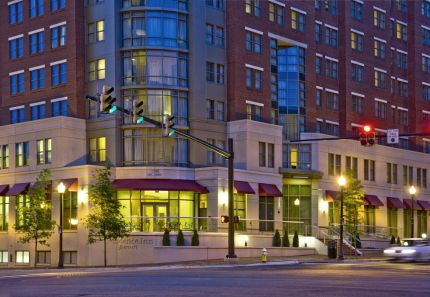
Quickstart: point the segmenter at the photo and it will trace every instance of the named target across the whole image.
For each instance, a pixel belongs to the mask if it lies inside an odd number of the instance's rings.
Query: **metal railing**
[[[345,225],[345,229],[348,230],[357,230],[358,234],[362,237],[371,238],[390,238],[392,234],[393,235],[397,236],[397,235],[401,234],[401,229],[397,227],[387,227],[383,226],[367,225],[359,225],[355,227],[349,227]],[[331,226],[337,229],[339,228],[339,224],[331,224]]]

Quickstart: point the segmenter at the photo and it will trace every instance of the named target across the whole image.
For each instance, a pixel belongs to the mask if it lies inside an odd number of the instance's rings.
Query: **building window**
[[[315,26],[315,41],[316,43],[320,43],[322,40],[322,36],[323,32],[322,29],[322,25],[318,23],[316,23]]]
[[[220,121],[224,121],[225,119],[225,117],[224,102],[218,101],[216,103],[217,110],[216,108],[216,120]]]
[[[59,26],[58,26],[51,28],[51,48],[56,49],[54,48],[62,47],[66,45],[66,25],[61,25]]]
[[[363,4],[359,2],[353,0],[353,1],[349,2],[351,3],[351,14],[352,18],[356,19],[357,20],[362,20],[363,14]]]
[[[385,59],[385,52],[386,46],[385,42],[383,42],[379,40],[374,39],[374,56],[380,59]]]
[[[339,136],[339,125],[336,123],[330,123],[326,121],[325,124],[325,131],[328,135]]]
[[[247,119],[257,121],[262,121],[262,117],[263,107],[261,106],[256,105],[252,104],[246,104],[247,118]]]
[[[291,25],[292,29],[296,30],[300,32],[304,32],[305,30],[305,15],[302,13],[292,10],[291,13]]]
[[[378,118],[385,119],[387,111],[386,112],[387,107],[387,103],[386,102],[378,101],[380,100],[375,100],[375,116]]]
[[[214,120],[215,118],[215,100],[209,99],[207,101],[207,119],[211,119]]]
[[[326,76],[329,78],[337,79],[338,77],[338,62],[332,60],[326,59]]]
[[[101,162],[105,162],[106,160],[106,137],[99,137],[97,138],[90,138],[89,141],[90,152],[89,156],[90,158],[90,162],[95,162],[93,163]]]
[[[44,88],[44,84],[45,68],[42,68],[38,69],[30,71],[30,86],[32,91]]]
[[[37,253],[36,260],[37,264],[51,264],[51,251],[37,251]]]
[[[346,156],[346,171],[351,174],[352,177],[356,179],[358,178],[358,159],[355,157]]]
[[[29,148],[29,142],[23,142],[19,143],[16,143],[15,147],[16,155],[15,162],[15,166],[18,167],[28,166],[29,164],[30,159]]]
[[[0,196],[0,231],[8,231],[9,211],[9,197],[5,196]],[[1,258],[1,250],[0,253],[0,263],[4,263]]]
[[[259,166],[261,167],[265,167],[266,165],[266,143],[262,142],[259,142]]]
[[[206,5],[212,7],[219,9],[224,9],[224,0],[206,0]]]
[[[374,86],[383,89],[385,89],[386,75],[386,73],[381,71],[375,70],[374,71]]]
[[[247,31],[246,32],[246,50],[248,51],[257,53],[261,53],[262,45],[262,39],[261,35],[253,32]]]
[[[321,74],[322,72],[322,62],[323,58],[319,56],[316,56],[316,74]]]
[[[60,116],[67,116],[67,100],[61,100],[57,101],[53,101],[51,104],[52,114],[53,117]]]
[[[100,80],[106,79],[105,78],[105,70],[106,72],[105,65],[105,59],[100,59],[98,60],[97,60],[89,62],[88,66],[89,68],[89,81]]]
[[[424,84],[422,85],[423,99],[424,99],[428,101],[430,101],[430,86],[428,85],[424,85]]]
[[[208,82],[215,82],[218,84],[224,84],[224,65],[220,64],[215,64],[211,62],[207,62],[206,65],[206,78]],[[216,73],[215,71],[216,68]]]
[[[381,11],[374,9],[374,26],[380,29],[385,29],[385,13]]]
[[[98,21],[91,23],[88,24],[88,43],[91,43],[104,41],[104,20],[99,20],[101,21]]]
[[[224,47],[224,28],[219,26],[216,26],[215,29],[215,46],[222,47]]]
[[[364,110],[364,97],[355,95],[352,95],[352,111],[361,114],[363,114]]]
[[[398,169],[398,165],[393,163],[386,163],[386,171],[387,169],[386,175],[386,179],[387,183],[392,184],[397,184],[397,177]]]
[[[407,41],[407,26],[404,24],[398,23],[397,21],[396,28],[396,38],[400,40]]]
[[[407,53],[405,53],[397,51],[396,56],[396,65],[398,68],[406,70],[408,65],[408,60]]]
[[[422,28],[421,26],[422,41],[423,45],[425,45],[430,46],[430,30],[428,29]]]
[[[43,52],[44,50],[44,31],[42,31],[40,32],[34,33],[29,35],[30,47],[30,54],[34,54]]]
[[[10,91],[11,95],[14,95],[19,94],[24,92],[24,72],[21,72],[21,73],[10,75]]]
[[[66,0],[51,0],[51,11],[53,12],[58,10],[59,9],[64,9],[66,5]]]
[[[341,155],[340,155],[329,153],[328,156],[328,175],[333,176],[337,175],[336,176],[341,174]]]
[[[261,1],[259,0],[246,0],[245,5],[245,11],[248,15],[249,14],[260,17],[259,16],[261,15]]]
[[[333,110],[337,111],[339,108],[339,102],[338,95],[339,94],[327,91],[326,92],[326,105],[327,109],[332,110]]]
[[[398,109],[398,124],[405,126],[408,126],[408,112],[409,111],[405,110]]]
[[[220,47],[224,47],[224,28],[219,26],[216,26],[212,24],[206,24],[206,40],[207,44],[212,45],[214,45]]]
[[[51,66],[51,82],[52,86],[56,86],[61,84],[65,84],[66,82],[66,63],[59,63],[61,64],[56,64]]]
[[[9,254],[8,251],[5,251],[1,250],[0,253],[0,263],[8,263],[9,259],[8,261]]]
[[[316,106],[319,108],[323,107],[322,106],[322,95],[323,91],[320,89],[316,89]]]
[[[31,120],[35,120],[44,119],[45,117],[45,104],[39,104],[35,105],[32,105],[31,108]]]
[[[44,11],[44,0],[30,0],[30,18],[43,15]]]
[[[359,65],[354,63],[352,63],[352,80],[356,82],[361,83],[364,81],[364,67],[363,65]]]
[[[9,40],[9,55],[11,60],[16,60],[14,59],[23,57],[23,37],[20,37],[16,38]]]
[[[407,98],[408,96],[408,83],[403,81],[399,81],[398,79],[398,95],[401,97]]]
[[[430,73],[430,57],[426,56],[422,56],[422,71],[427,72],[425,73]]]
[[[430,2],[426,1],[427,0],[422,0],[421,3],[421,15],[427,17],[425,18],[430,18]]]
[[[76,251],[64,251],[63,254],[63,261],[65,265],[77,265],[77,256],[78,252]]]
[[[45,139],[37,140],[37,163],[38,165],[49,164],[52,162],[52,139],[48,138],[50,139]]]
[[[362,52],[364,48],[364,34],[362,34],[355,32],[351,32],[351,47],[352,49],[357,51]]]
[[[23,108],[16,108],[10,110],[10,123],[13,124],[17,123],[21,123],[25,121],[25,109]]]
[[[375,181],[375,161],[373,160],[364,159],[364,180],[369,181]]]
[[[325,29],[325,43],[334,47],[337,47],[338,35],[338,31],[334,29],[327,27]]]
[[[402,11],[400,12],[406,13],[407,11],[407,0],[393,0],[392,2],[391,0],[391,5],[395,4],[397,10]]]
[[[22,1],[8,5],[9,9],[9,24],[14,24],[21,23],[23,20],[23,2]]]
[[[0,163],[1,169],[5,169],[9,168],[9,147],[7,144],[5,145],[0,146]]]
[[[267,148],[268,158],[267,163],[269,168],[274,168],[275,156],[275,148],[274,144],[270,143],[267,143]]]
[[[219,84],[224,84],[224,65],[220,64],[217,64],[216,71],[216,83]]]
[[[269,20],[272,22],[276,22],[276,23],[281,25],[284,24],[284,7],[281,6],[273,3],[269,3]]]
[[[263,89],[262,88],[262,71],[257,70],[249,68],[246,68],[246,87],[249,88],[253,88],[259,90]]]
[[[63,224],[62,226],[64,230],[77,230],[77,225],[72,222],[77,219],[78,203],[78,194],[77,192],[73,192],[67,191],[63,196]]]
[[[18,264],[29,264],[30,262],[30,255],[29,251],[16,251],[16,255],[15,256],[17,265]]]

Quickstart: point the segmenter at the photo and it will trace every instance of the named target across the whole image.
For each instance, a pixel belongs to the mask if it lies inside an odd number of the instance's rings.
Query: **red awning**
[[[282,192],[280,191],[276,185],[272,184],[259,183],[259,196],[267,196],[280,197],[282,196]]]
[[[0,196],[7,196],[5,195],[9,189],[9,185],[0,185]]]
[[[409,209],[413,208],[412,207],[412,200],[410,199],[403,199],[404,208]],[[422,210],[421,206],[419,205],[417,200],[414,200],[414,209]]]
[[[61,180],[65,186],[65,190],[68,191],[73,192],[77,192],[78,190],[78,180],[77,178],[73,178],[71,179],[67,179]]]
[[[428,201],[419,200],[417,201],[419,205],[420,205],[423,210],[430,210],[430,202]]]
[[[255,192],[252,188],[248,182],[242,181],[234,181],[234,188],[236,189],[237,193],[246,194],[255,194]]]
[[[332,202],[337,201],[335,200],[340,200],[340,192],[328,190],[326,190],[326,196],[325,201]]]
[[[14,196],[22,194],[25,194],[28,190],[30,183],[18,183],[20,184],[16,184],[11,188],[9,190],[6,194],[6,196]]]
[[[204,187],[199,184],[193,180],[169,179],[118,179],[114,181],[114,186],[118,189],[144,190],[174,191],[191,191],[199,193],[208,193],[209,191]]]
[[[365,195],[363,199],[364,201],[367,205],[376,206],[384,206],[383,202],[375,195]]]
[[[404,208],[404,206],[402,202],[399,198],[391,197],[387,197],[387,208]]]

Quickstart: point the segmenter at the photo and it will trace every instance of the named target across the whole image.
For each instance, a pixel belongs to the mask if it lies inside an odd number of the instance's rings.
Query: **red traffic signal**
[[[221,223],[228,223],[229,221],[229,216],[225,215],[222,215],[221,218]]]
[[[361,145],[366,146],[373,146],[376,142],[376,135],[373,127],[369,125],[364,125],[360,131],[359,138]]]

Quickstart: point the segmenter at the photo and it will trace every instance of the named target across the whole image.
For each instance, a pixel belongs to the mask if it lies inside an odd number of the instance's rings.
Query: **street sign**
[[[387,132],[387,143],[390,144],[398,144],[399,142],[399,129],[388,129]]]

